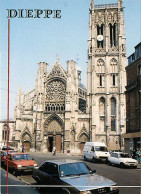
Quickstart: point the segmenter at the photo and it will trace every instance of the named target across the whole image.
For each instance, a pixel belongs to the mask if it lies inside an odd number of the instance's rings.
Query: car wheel
[[[66,188],[62,188],[63,192],[63,194],[71,194],[71,192]]]
[[[134,166],[134,169],[137,169],[137,166]]]
[[[109,161],[108,160],[108,165],[111,166],[113,164]]]
[[[40,181],[38,177],[36,177],[36,181],[38,185],[40,185]]]
[[[96,163],[96,160],[93,156],[92,161],[94,163]]]
[[[13,169],[12,172],[13,175],[17,177],[19,174],[19,172],[15,169]]]
[[[85,155],[84,157],[84,161],[87,161],[87,159]]]
[[[120,163],[120,168],[124,168],[124,164],[122,163]]]
[[[105,162],[105,164],[108,164],[108,159],[106,159]]]

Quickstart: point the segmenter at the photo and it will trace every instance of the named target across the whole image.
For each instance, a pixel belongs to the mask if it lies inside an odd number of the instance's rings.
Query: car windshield
[[[127,154],[120,154],[119,157],[122,158],[129,158],[129,155]]]
[[[108,152],[108,151],[106,147],[97,147],[99,146],[95,147],[95,151],[99,151]]]
[[[91,170],[84,164],[86,163],[82,163],[78,162],[79,163],[72,163],[64,164],[60,165],[60,166],[59,170],[60,174],[61,177],[68,176],[77,175],[86,174],[90,174]]]
[[[31,159],[29,155],[27,154],[15,154],[17,155],[13,155],[13,159],[16,160],[30,160]]]
[[[8,151],[8,153],[16,153],[16,151]],[[4,152],[3,155],[6,156],[7,156],[7,152]]]

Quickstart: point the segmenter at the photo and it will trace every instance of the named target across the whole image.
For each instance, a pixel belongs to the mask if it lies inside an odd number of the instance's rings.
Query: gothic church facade
[[[34,90],[26,94],[20,88],[18,95],[14,118],[15,123],[13,140],[18,148],[24,145],[27,151],[36,149],[51,153],[53,146],[56,146],[57,152],[65,152],[69,150],[72,152],[79,153],[81,152],[86,141],[98,141],[105,142],[109,149],[113,149],[115,150],[123,148],[124,144],[122,140],[122,133],[125,133],[125,92],[126,78],[125,74],[126,58],[125,42],[124,23],[123,9],[121,0],[114,4],[94,5],[94,0],[91,0],[89,12],[89,28],[88,51],[87,82],[87,91],[81,82],[81,73],[77,67],[76,62],[72,60],[67,62],[67,71],[64,70],[58,59],[57,59],[50,70],[51,71],[47,71],[47,63],[43,62],[40,62],[36,78]]]

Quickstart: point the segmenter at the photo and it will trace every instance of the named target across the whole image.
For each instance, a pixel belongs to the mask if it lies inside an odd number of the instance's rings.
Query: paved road
[[[118,167],[113,166],[109,166],[103,163],[97,163],[85,162],[91,169],[95,169],[97,174],[101,175],[110,179],[117,183],[118,186],[122,186],[120,189],[120,194],[140,194],[140,188],[137,186],[141,185],[141,172],[139,168],[137,169],[122,169]],[[83,162],[83,158],[80,156],[68,156],[64,154],[57,154],[56,156],[52,156],[52,154],[50,153],[45,154],[41,153],[30,153],[30,154],[34,159],[34,160],[38,162],[39,166],[40,165],[46,160],[55,159],[69,158],[77,160],[82,160]],[[34,184],[36,184],[36,183],[33,178],[32,180],[32,176],[31,174],[28,174],[17,177],[19,178],[19,179],[28,184],[32,184],[34,188]],[[39,193],[44,193],[41,191],[39,191]]]
[[[140,189],[141,188],[137,187],[141,185],[141,171],[138,167],[138,169],[134,169],[126,168],[122,169],[118,167],[113,166],[109,166],[103,163],[97,163],[85,162],[91,169],[95,169],[97,174],[101,175],[110,179],[117,183],[118,186],[122,186],[120,189],[120,194],[140,194]],[[69,158],[73,159],[82,160],[83,162],[83,158],[80,156],[68,156],[64,154],[57,154],[56,156],[52,156],[52,154],[50,153],[46,154],[38,153],[31,153],[31,154],[33,157],[38,163],[40,166],[45,160],[52,159],[56,159]],[[32,184],[34,184],[34,181],[30,175],[28,178],[24,176],[22,177],[21,178],[31,183]]]

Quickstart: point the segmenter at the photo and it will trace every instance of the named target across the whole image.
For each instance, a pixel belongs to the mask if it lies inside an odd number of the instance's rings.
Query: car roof
[[[17,151],[15,150],[8,150],[8,153],[17,153]],[[6,152],[7,154],[7,150],[3,150],[3,151],[0,152]]]
[[[75,160],[69,159],[62,159],[58,160],[48,160],[44,162],[48,162],[53,163],[59,165],[71,163],[85,163],[82,161]]]
[[[22,155],[26,155],[24,154],[28,155],[30,155],[26,153],[14,152],[12,153],[8,153],[11,155],[18,155],[16,154],[20,155],[18,154]]]
[[[127,154],[129,153],[121,152],[114,152],[112,153],[121,154]]]

